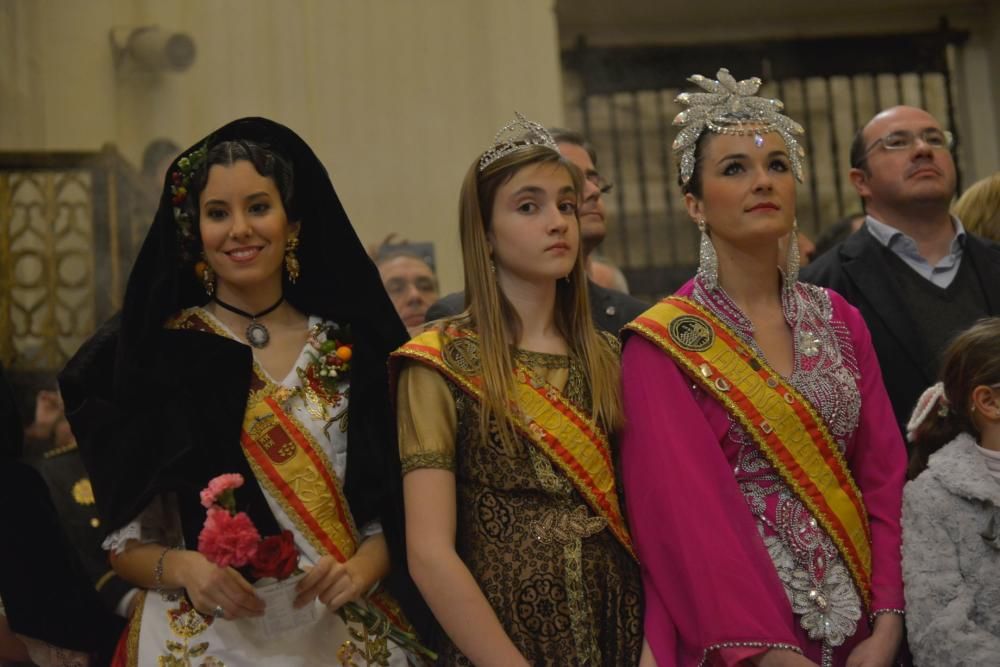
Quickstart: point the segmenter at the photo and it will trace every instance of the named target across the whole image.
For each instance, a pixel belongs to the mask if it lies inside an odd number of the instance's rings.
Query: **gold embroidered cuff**
[[[403,475],[414,470],[424,468],[433,468],[451,471],[455,471],[455,462],[454,457],[451,453],[439,452],[419,452],[407,455],[401,458],[401,466]]]

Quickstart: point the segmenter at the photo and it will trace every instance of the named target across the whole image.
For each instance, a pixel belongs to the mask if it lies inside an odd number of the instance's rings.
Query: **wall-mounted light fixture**
[[[189,68],[195,60],[196,50],[193,39],[185,33],[171,32],[156,26],[112,28],[109,35],[114,57],[115,66],[118,70],[127,62],[133,62],[145,70],[162,72],[167,71],[181,72]]]

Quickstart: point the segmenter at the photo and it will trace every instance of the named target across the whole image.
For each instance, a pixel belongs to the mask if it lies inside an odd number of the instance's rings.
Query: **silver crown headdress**
[[[694,173],[696,142],[705,130],[720,134],[743,135],[754,134],[757,146],[763,145],[763,134],[774,132],[780,134],[786,145],[795,177],[802,182],[802,162],[805,152],[796,137],[804,134],[803,126],[781,113],[784,104],[779,100],[755,96],[762,83],[758,76],[737,82],[725,67],[717,71],[717,81],[697,74],[688,79],[707,92],[681,93],[675,101],[689,107],[675,117],[673,124],[682,127],[671,148],[679,158],[681,181],[686,184]]]
[[[546,146],[558,152],[558,147],[552,136],[545,127],[536,122],[529,120],[515,110],[515,119],[507,124],[496,133],[492,146],[481,157],[479,163],[479,171],[481,172],[490,164],[500,158],[528,145],[535,145]]]

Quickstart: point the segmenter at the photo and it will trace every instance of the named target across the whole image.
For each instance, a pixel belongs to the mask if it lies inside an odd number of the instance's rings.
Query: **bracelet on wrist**
[[[160,554],[154,569],[154,590],[157,592],[162,592],[163,588],[164,559],[168,552],[175,549],[177,547],[167,546],[169,547],[164,547]]]

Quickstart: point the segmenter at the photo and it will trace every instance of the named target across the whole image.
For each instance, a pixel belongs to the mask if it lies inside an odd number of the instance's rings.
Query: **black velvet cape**
[[[177,161],[168,170],[160,205],[131,273],[120,318],[107,323],[73,358],[60,377],[67,415],[78,438],[105,524],[112,531],[132,521],[158,493],[176,491],[186,544],[193,549],[206,515],[198,493],[212,477],[224,473],[241,473],[247,481],[255,479],[239,444],[252,369],[251,348],[231,339],[196,331],[165,330],[165,320],[185,308],[206,303],[208,299],[190,261],[184,261],[168,185]],[[354,344],[348,413],[348,457],[344,490],[358,527],[379,518],[393,554],[401,553],[403,522],[400,472],[394,419],[388,398],[386,359],[408,336],[384,289],[377,271],[353,229],[323,165],[305,142],[287,127],[262,118],[246,118],[229,123],[181,154],[228,140],[249,140],[273,149],[291,162],[295,176],[292,207],[301,223],[298,255],[302,273],[296,284],[285,284],[285,299],[299,311],[350,326]],[[237,492],[238,507],[248,513],[262,535],[276,534],[279,529],[258,485],[250,482]],[[403,567],[394,567],[388,584],[418,629],[426,610]]]

